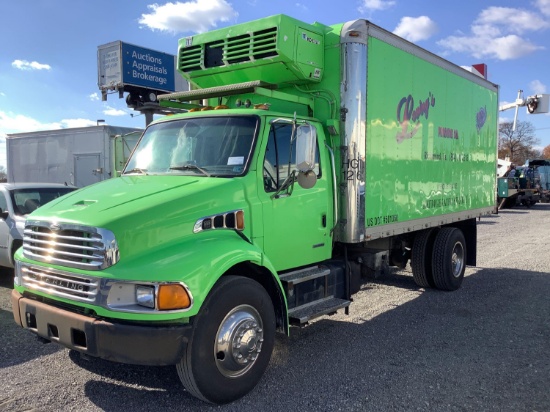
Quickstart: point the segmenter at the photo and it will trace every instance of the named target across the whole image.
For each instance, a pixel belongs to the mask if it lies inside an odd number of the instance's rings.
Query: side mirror
[[[5,212],[1,207],[0,210],[0,217],[1,219],[6,220],[9,215],[9,213],[6,209]]]
[[[308,124],[297,127],[295,147],[296,149],[296,166],[298,173],[297,181],[300,186],[305,189],[313,188],[317,180],[317,176],[313,171],[315,167],[315,160],[317,138],[316,128]]]
[[[299,172],[306,172],[315,169],[315,158],[317,137],[315,128],[310,125],[302,125],[297,128],[296,135],[296,141],[295,145],[296,151],[296,166]]]

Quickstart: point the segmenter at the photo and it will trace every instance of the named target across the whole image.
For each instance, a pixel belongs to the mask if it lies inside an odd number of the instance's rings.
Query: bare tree
[[[507,155],[513,163],[522,164],[528,159],[539,157],[540,153],[533,147],[539,143],[539,139],[535,135],[535,130],[532,124],[526,121],[518,121],[516,125],[516,130],[514,131],[512,122],[504,122],[499,124],[499,157],[504,159]]]
[[[542,158],[546,159],[550,159],[550,145],[549,145],[545,147],[544,148],[542,151]]]
[[[0,166],[0,182],[6,182],[7,180],[7,171],[5,167],[4,166]]]

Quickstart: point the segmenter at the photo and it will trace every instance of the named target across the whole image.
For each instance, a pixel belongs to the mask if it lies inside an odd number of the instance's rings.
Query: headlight
[[[155,288],[151,286],[136,285],[136,298],[137,304],[143,306],[155,309]]]
[[[160,310],[172,310],[185,309],[191,307],[191,298],[185,287],[182,284],[177,283],[173,284],[160,284],[156,286],[150,285],[135,285],[135,291],[136,303],[139,305],[150,308]]]
[[[113,311],[140,313],[159,313],[163,311],[182,311],[189,310],[193,305],[193,300],[192,295],[185,284],[181,282],[167,283],[128,282],[120,281],[109,284],[106,307]]]

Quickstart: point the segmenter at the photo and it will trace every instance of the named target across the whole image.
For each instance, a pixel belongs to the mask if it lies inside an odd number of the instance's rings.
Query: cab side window
[[[295,148],[290,151],[290,145],[293,125],[284,123],[277,123],[272,125],[269,136],[264,161],[263,172],[264,188],[266,192],[274,192],[278,190],[291,172],[296,169]],[[316,166],[314,170],[318,177],[320,176],[319,159],[319,151],[317,146],[316,151]]]

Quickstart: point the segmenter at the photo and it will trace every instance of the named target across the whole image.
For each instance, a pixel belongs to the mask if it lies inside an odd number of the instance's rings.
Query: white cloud
[[[471,34],[467,35],[462,33],[442,39],[437,43],[448,51],[466,53],[476,58],[493,58],[499,60],[507,60],[520,58],[528,55],[538,50],[544,50],[543,46],[538,45],[526,38],[519,37],[527,32],[539,32],[550,28],[550,22],[541,17],[540,14],[517,8],[495,7],[489,7],[481,12],[471,27]],[[550,0],[538,0],[537,6],[541,7],[545,5],[550,9]]]
[[[64,119],[60,122],[62,126],[61,128],[72,128],[83,127],[96,126],[98,121],[94,120],[92,120],[79,118],[77,119]]]
[[[295,4],[297,8],[301,9],[303,11],[307,11],[308,9],[308,7],[302,3],[297,3]]]
[[[541,12],[547,16],[550,16],[550,0],[536,0],[534,4]]]
[[[533,93],[536,94],[544,94],[547,92],[547,88],[545,84],[538,80],[533,80],[535,81],[530,82],[529,86]]]
[[[106,106],[106,108],[103,112],[103,114],[110,116],[124,116],[129,114],[125,111],[121,109],[111,108],[113,107]]]
[[[508,123],[513,122],[513,117],[499,116],[498,123],[500,124],[504,123]]]
[[[0,129],[4,130],[7,133],[15,133],[32,131],[48,129],[54,129],[61,128],[60,123],[41,123],[34,119],[24,115],[17,115],[12,113],[8,113],[0,111]]]
[[[93,93],[89,95],[89,99],[92,101],[99,101],[99,96],[97,92],[95,93]]]
[[[508,32],[520,34],[530,31],[538,31],[549,27],[549,23],[539,16],[539,14],[520,9],[503,7],[489,7],[481,12],[479,16],[474,23],[474,26],[488,26],[494,29],[499,27],[502,32]]]
[[[421,16],[419,17],[403,17],[393,32],[393,33],[410,41],[415,42],[428,39],[437,32],[438,28],[435,22],[426,16]]]
[[[52,130],[76,127],[96,126],[96,122],[88,119],[64,119],[57,122],[45,123],[40,122],[40,121],[24,115],[0,111],[0,129],[5,133],[11,134],[12,133],[20,133],[45,130]]]
[[[35,61],[31,62],[24,60],[14,60],[12,63],[12,67],[22,70],[51,70],[51,66],[47,64],[42,64]]]
[[[390,8],[396,4],[396,2],[392,0],[363,0],[361,5],[358,10],[362,13],[369,11],[382,10],[384,10]]]
[[[439,41],[439,45],[451,51],[467,53],[478,59],[485,58],[494,58],[500,60],[507,60],[519,58],[528,55],[535,51],[544,48],[534,44],[515,35],[509,35],[507,36],[494,38],[472,37],[451,36]]]
[[[170,2],[163,5],[154,4],[147,6],[152,12],[148,14],[142,14],[139,23],[153,30],[158,30],[174,33],[193,32],[204,32],[217,27],[218,22],[227,22],[235,18],[239,15],[226,0],[196,0],[187,2]]]

